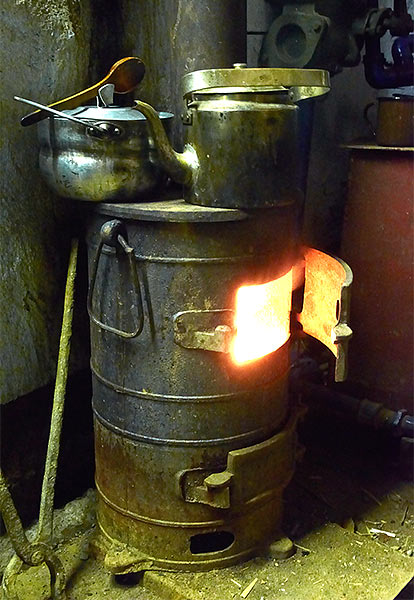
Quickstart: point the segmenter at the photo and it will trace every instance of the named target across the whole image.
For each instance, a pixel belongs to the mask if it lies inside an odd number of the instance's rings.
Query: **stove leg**
[[[288,558],[292,556],[296,552],[296,548],[293,542],[289,537],[283,537],[270,544],[269,549],[269,553],[271,557],[279,560],[283,560]]]

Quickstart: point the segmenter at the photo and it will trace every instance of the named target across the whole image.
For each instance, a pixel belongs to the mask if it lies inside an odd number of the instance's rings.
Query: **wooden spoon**
[[[100,81],[94,85],[84,90],[64,99],[54,103],[48,106],[61,110],[76,108],[86,101],[96,96],[98,89],[105,84],[111,83],[115,85],[115,92],[120,94],[127,93],[135,89],[142,79],[145,72],[145,66],[141,59],[136,57],[127,57],[116,62],[111,68],[108,74]],[[49,113],[44,110],[37,110],[21,118],[21,125],[26,126],[33,124],[48,117]]]

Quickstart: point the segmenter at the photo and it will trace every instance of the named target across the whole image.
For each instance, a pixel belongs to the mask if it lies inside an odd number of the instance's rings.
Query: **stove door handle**
[[[96,254],[92,263],[91,276],[87,300],[87,309],[91,320],[102,329],[123,338],[130,339],[138,336],[142,332],[144,324],[144,313],[141,290],[134,253],[134,249],[130,246],[127,241],[123,223],[118,220],[112,220],[102,225],[100,233],[101,237]],[[136,305],[138,314],[137,323],[135,329],[129,332],[119,329],[101,321],[93,312],[92,304],[100,258],[104,244],[117,248],[121,248],[128,257],[130,275],[134,293],[136,300]]]

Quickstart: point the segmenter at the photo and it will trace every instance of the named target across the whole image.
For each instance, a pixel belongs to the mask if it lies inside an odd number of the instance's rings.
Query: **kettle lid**
[[[291,89],[293,101],[326,94],[330,88],[330,80],[328,71],[317,69],[278,68],[246,68],[245,63],[236,63],[232,68],[199,70],[187,74],[182,78],[183,96],[187,99],[194,93],[200,94],[205,93],[215,93],[230,94],[228,93],[275,91],[286,89]]]

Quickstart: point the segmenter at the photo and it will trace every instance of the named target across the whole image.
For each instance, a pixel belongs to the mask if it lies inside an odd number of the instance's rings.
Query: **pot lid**
[[[81,106],[74,109],[61,111],[64,113],[81,119],[101,121],[127,121],[146,120],[145,116],[139,111],[132,106],[124,107],[113,105],[107,107],[89,106]],[[158,114],[161,120],[171,118],[175,115],[168,112],[159,112]]]
[[[184,97],[188,98],[193,93],[219,93],[227,94],[245,92],[255,92],[289,90],[294,101],[326,94],[330,88],[330,80],[328,71],[316,69],[272,68],[247,68],[244,63],[236,63],[233,68],[223,69],[211,69],[195,71],[185,75],[182,79]]]

